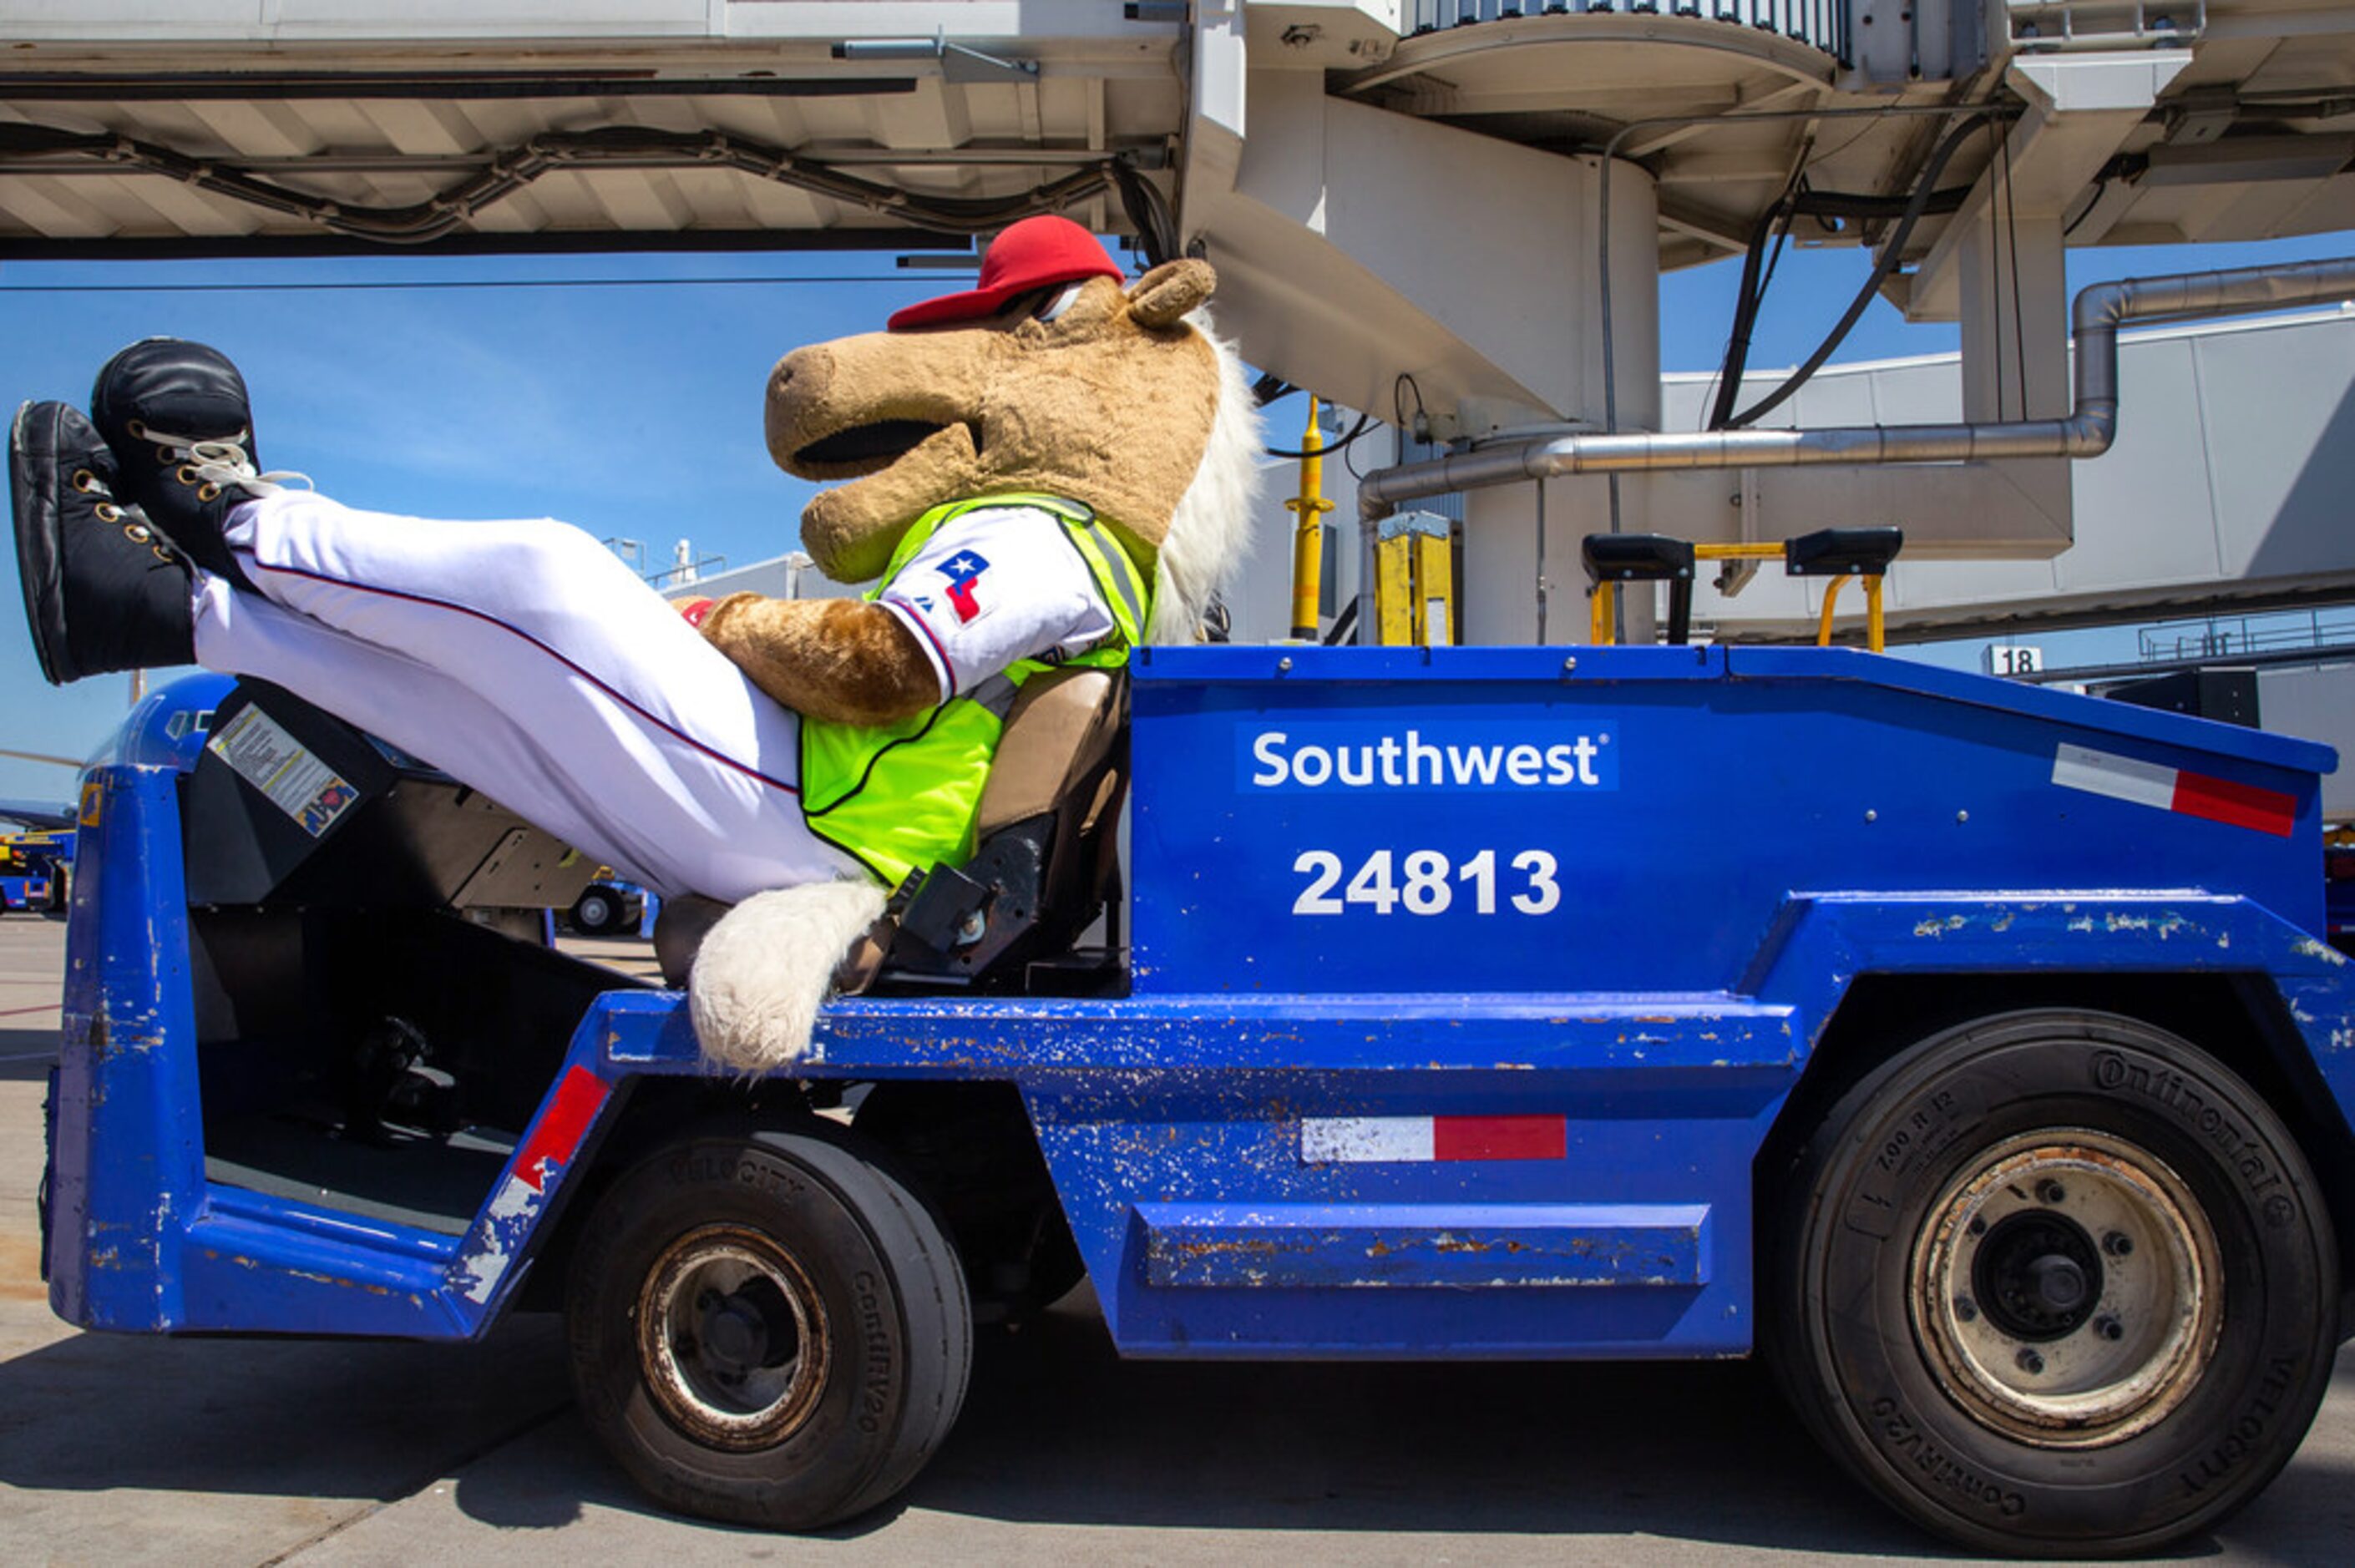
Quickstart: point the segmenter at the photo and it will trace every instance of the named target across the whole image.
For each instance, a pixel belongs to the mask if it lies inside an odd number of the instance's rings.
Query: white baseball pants
[[[806,830],[797,792],[798,716],[764,694],[615,556],[581,530],[556,521],[444,522],[357,511],[310,492],[285,492],[244,503],[232,514],[226,535],[260,596],[236,591],[226,579],[197,573],[194,642],[204,667],[270,680],[442,769],[580,850],[668,896],[694,892],[732,903],[766,889],[867,874],[856,861]]]

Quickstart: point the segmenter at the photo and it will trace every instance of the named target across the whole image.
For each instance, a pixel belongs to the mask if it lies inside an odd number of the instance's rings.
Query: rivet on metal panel
[[[1565,657],[1562,667],[1564,673],[1574,672],[1577,666],[1577,660],[1575,655]]]
[[[1957,810],[1955,820],[1958,824],[1967,822],[1970,815],[1966,810]]]
[[[1877,810],[1868,808],[1864,813],[1864,821],[1869,823],[1877,821],[1878,815]]]
[[[1279,659],[1276,666],[1279,673],[1287,673],[1293,669],[1293,660],[1288,656],[1284,656]]]

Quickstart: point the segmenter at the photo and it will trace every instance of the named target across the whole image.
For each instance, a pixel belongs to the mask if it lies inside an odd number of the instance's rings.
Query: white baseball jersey
[[[1016,503],[975,509],[944,522],[891,580],[878,601],[911,629],[932,664],[944,700],[965,693],[1019,660],[1036,659],[1052,662],[1086,652],[1114,631],[1116,625],[1092,573],[1054,512]]]

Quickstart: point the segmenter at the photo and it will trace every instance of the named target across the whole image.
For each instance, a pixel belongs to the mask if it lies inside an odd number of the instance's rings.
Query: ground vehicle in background
[[[648,895],[644,888],[615,876],[610,867],[599,867],[591,883],[581,890],[567,911],[567,922],[574,932],[587,937],[638,933],[646,915]]]
[[[69,901],[74,839],[70,831],[43,830],[0,835],[0,910],[63,915]]]
[[[2339,1261],[2355,1217],[2355,989],[2322,933],[2318,779],[2335,759],[2312,744],[1830,648],[1224,648],[1141,650],[1124,681],[1085,671],[1027,688],[1006,744],[1044,763],[994,778],[978,855],[915,889],[875,988],[829,1008],[809,1061],[749,1086],[703,1071],[680,997],[555,953],[474,913],[574,899],[588,871],[499,809],[266,686],[174,698],[315,761],[298,788],[266,790],[212,749],[158,744],[144,723],[87,780],[45,1216],[52,1305],[93,1330],[472,1338],[519,1306],[564,1309],[586,1417],[633,1477],[672,1507],[793,1529],[848,1517],[907,1486],[956,1418],[976,1320],[1020,1316],[1086,1273],[1124,1353],[1164,1357],[1769,1357],[1810,1429],[1862,1482],[1913,1519],[1975,1548],[2041,1552],[2145,1550],[2223,1518],[2287,1460],[2322,1398],[2348,1302]],[[1135,781],[1125,873],[1112,853],[1123,776]],[[1107,902],[1115,918],[1103,947],[1075,940]]]

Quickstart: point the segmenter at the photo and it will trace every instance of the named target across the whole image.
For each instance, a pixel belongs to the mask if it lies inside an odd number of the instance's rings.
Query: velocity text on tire
[[[687,1138],[642,1160],[617,1181],[591,1215],[567,1283],[567,1320],[574,1382],[585,1419],[635,1481],[665,1504],[708,1518],[785,1529],[813,1529],[861,1512],[905,1488],[947,1433],[963,1401],[971,1354],[970,1315],[960,1262],[937,1221],[872,1144],[815,1118],[788,1130]]]
[[[2031,1553],[2146,1552],[2219,1520],[2264,1486],[2301,1442],[2326,1387],[2336,1341],[2337,1260],[2330,1224],[2306,1160],[2278,1117],[2249,1086],[2181,1038],[2123,1016],[2046,1011],[1996,1017],[1942,1033],[1902,1053],[1844,1094],[1806,1138],[1770,1214],[1772,1352],[1786,1393],[1817,1437],[1881,1497],[1920,1522],[1973,1548]]]

